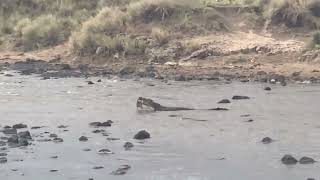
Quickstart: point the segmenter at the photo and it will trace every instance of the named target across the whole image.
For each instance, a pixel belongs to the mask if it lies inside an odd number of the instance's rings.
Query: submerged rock
[[[129,150],[134,147],[133,143],[129,142],[126,142],[123,147],[126,149],[124,150]]]
[[[0,148],[2,146],[6,146],[6,142],[2,141],[0,141]]]
[[[5,157],[0,157],[0,164],[8,163],[7,162],[7,158]]]
[[[312,164],[316,162],[315,160],[309,157],[302,157],[299,161],[300,164]]]
[[[237,96],[233,96],[232,99],[235,100],[246,100],[251,98],[247,96],[241,96],[235,95]]]
[[[29,131],[22,131],[24,132],[19,132],[18,135],[19,138],[32,139],[31,135]]]
[[[55,138],[54,137],[53,142],[58,143],[64,142],[63,141],[63,139],[61,138]]]
[[[273,141],[270,137],[267,137],[263,138],[261,142],[264,144],[269,144],[273,142]]]
[[[151,134],[144,130],[141,131],[139,131],[134,137],[134,139],[142,140],[144,139],[148,139],[152,136],[149,135]]]
[[[83,141],[88,141],[88,138],[84,136],[81,136],[79,139],[79,141],[85,142]]]
[[[299,161],[296,159],[291,155],[285,155],[281,160],[283,164],[288,165],[293,165],[297,163]]]
[[[111,150],[107,149],[102,149],[98,151],[98,154],[113,154],[113,152]]]
[[[2,130],[3,133],[7,135],[17,134],[17,130],[12,128],[6,128]]]
[[[112,172],[111,171],[111,175],[123,175],[127,173],[131,168],[131,166],[127,165],[122,165],[121,167],[116,170]]]
[[[271,91],[271,88],[269,87],[265,87],[264,90],[267,91]]]
[[[114,121],[109,120],[105,122],[92,122],[88,125],[95,127],[111,127],[113,122]]]
[[[228,99],[224,99],[218,102],[220,104],[225,104],[230,103],[232,102]]]
[[[14,129],[20,129],[27,128],[27,125],[23,124],[16,124],[11,127]]]

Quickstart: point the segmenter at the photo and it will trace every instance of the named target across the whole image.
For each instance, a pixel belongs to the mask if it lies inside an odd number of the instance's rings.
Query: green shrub
[[[48,46],[55,45],[64,40],[64,36],[62,32],[63,28],[61,24],[57,18],[55,16],[51,15],[47,15],[45,16],[41,16],[35,19],[29,24],[22,28],[21,32],[22,36],[22,42],[25,50],[31,50],[39,48]]]

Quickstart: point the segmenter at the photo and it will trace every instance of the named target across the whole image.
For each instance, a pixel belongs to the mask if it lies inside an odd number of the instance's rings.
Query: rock
[[[123,175],[127,173],[129,169],[130,171],[131,167],[132,166],[126,165],[122,165],[121,167],[116,170],[112,172],[111,171],[111,175]]]
[[[0,157],[0,164],[8,163],[7,162],[7,158],[5,157]]]
[[[5,146],[6,146],[6,142],[2,141],[0,141],[0,147]]]
[[[226,108],[222,108],[218,107],[219,108],[213,108],[208,110],[217,111],[228,111],[230,110]]]
[[[102,80],[100,79],[98,80],[96,81],[98,82],[102,82]]]
[[[306,180],[316,180],[313,178],[309,178]]]
[[[101,169],[104,169],[104,167],[102,166],[97,166],[93,167],[93,169],[97,170]]]
[[[17,130],[12,128],[7,128],[2,131],[2,132],[7,135],[17,134]]]
[[[7,156],[7,153],[0,153],[0,157],[2,157]]]
[[[107,138],[108,141],[115,141],[120,140],[120,138]]]
[[[63,142],[63,139],[61,138],[55,138],[54,137],[53,142],[58,143]]]
[[[59,136],[56,134],[50,134],[49,137],[52,138],[57,138]]]
[[[113,122],[110,120],[109,120],[105,122],[93,122],[89,124],[90,126],[97,127],[111,127]]]
[[[82,150],[86,152],[88,152],[92,150],[90,148],[86,148]]]
[[[175,81],[186,81],[187,79],[184,75],[180,75],[175,77]]]
[[[19,138],[19,142],[18,145],[21,146],[28,146],[29,144],[28,140],[25,138]]]
[[[150,133],[146,132],[148,131],[143,130],[141,131],[139,131],[134,137],[134,139],[142,140],[145,139],[149,139],[150,137]]]
[[[299,161],[300,164],[312,164],[316,162],[314,159],[307,157],[302,157]]]
[[[24,132],[19,132],[18,135],[19,138],[32,139],[31,135],[29,131],[22,131]]]
[[[68,127],[69,126],[61,125],[56,128],[63,129],[64,129]]]
[[[102,149],[97,152],[100,154],[113,154],[113,152],[108,149]]]
[[[134,67],[126,66],[128,67],[123,67],[119,72],[119,74],[123,76],[124,75],[129,75],[134,73],[135,71],[136,73],[136,68]]]
[[[50,172],[57,172],[59,171],[55,169],[51,169],[53,170],[50,170]]]
[[[23,124],[16,124],[11,127],[14,129],[20,129],[27,128],[27,125]]]
[[[59,157],[57,156],[52,156],[49,158],[53,159],[57,159]]]
[[[263,138],[261,142],[264,144],[268,144],[272,143],[273,140],[269,137],[264,137],[266,138]]]
[[[96,84],[91,81],[87,81],[88,85],[91,85]]]
[[[91,132],[94,133],[96,133],[94,134],[105,132],[105,130],[95,130]]]
[[[124,150],[129,150],[134,147],[133,143],[129,142],[126,142],[123,147],[126,149]]]
[[[296,159],[291,155],[285,155],[281,160],[283,164],[288,165],[293,165],[297,163],[298,162],[297,159]]]
[[[35,127],[31,127],[31,129],[40,129],[42,127],[38,126],[33,126]]]
[[[269,87],[265,87],[264,90],[267,91],[271,91],[271,88]]]
[[[231,103],[231,101],[227,99],[224,99],[218,102],[220,104],[224,104]]]
[[[18,144],[19,143],[19,139],[17,135],[14,135],[10,137],[7,142],[10,144]]]
[[[246,100],[251,98],[247,96],[241,96],[235,95],[237,96],[233,96],[232,99],[235,100]]]
[[[88,141],[88,138],[84,136],[81,136],[79,139],[79,141],[85,142],[83,141]]]

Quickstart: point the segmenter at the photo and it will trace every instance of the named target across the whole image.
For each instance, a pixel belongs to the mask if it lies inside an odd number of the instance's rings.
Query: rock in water
[[[269,87],[265,87],[264,90],[267,91],[271,91],[271,88]]]
[[[12,128],[5,128],[7,129],[3,129],[2,132],[7,135],[17,134],[17,130]]]
[[[281,160],[283,164],[288,165],[293,165],[297,163],[298,162],[297,159],[296,159],[291,155],[285,155]]]
[[[237,96],[233,96],[232,99],[235,100],[246,100],[251,98],[247,96],[241,96],[235,95]]]
[[[0,157],[0,164],[8,163],[7,162],[7,158],[3,157]]]
[[[130,142],[126,142],[124,145],[125,150],[129,150],[135,146]]]
[[[27,125],[23,124],[15,124],[17,125],[13,125],[12,128],[15,129],[20,129],[27,128]]]
[[[24,132],[19,132],[18,135],[19,138],[32,139],[31,135],[29,131],[22,131]]]
[[[262,143],[265,144],[269,144],[273,142],[273,141],[270,137],[266,137],[262,139]]]
[[[127,165],[122,165],[121,167],[116,170],[112,172],[111,171],[111,175],[123,175],[127,173],[130,168],[131,170],[131,166]]]
[[[83,141],[88,141],[88,138],[84,136],[81,136],[79,139],[79,141],[85,142]]]
[[[231,103],[231,101],[227,99],[224,99],[218,102],[220,104],[224,104]]]
[[[302,157],[299,161],[300,164],[312,164],[316,162],[314,159],[307,157]]]
[[[134,139],[142,140],[144,139],[148,139],[152,136],[149,135],[151,134],[144,130],[141,131],[139,131],[134,137]]]

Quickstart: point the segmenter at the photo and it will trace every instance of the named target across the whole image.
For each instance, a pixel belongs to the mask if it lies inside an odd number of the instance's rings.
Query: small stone
[[[8,163],[7,162],[7,158],[5,157],[0,157],[0,164]]]
[[[79,139],[79,141],[85,142],[83,141],[88,141],[88,138],[84,136],[81,136]]]
[[[218,102],[220,104],[224,104],[231,103],[231,101],[227,99],[224,99]]]
[[[90,126],[97,127],[108,127],[112,126],[112,123],[114,123],[110,120],[109,120],[105,122],[93,122],[89,124]]]
[[[17,130],[12,128],[5,128],[2,132],[7,135],[17,134]]]
[[[59,157],[57,156],[52,156],[49,158],[53,159],[57,159]]]
[[[269,87],[265,87],[264,90],[267,91],[271,91],[271,88]]]
[[[252,119],[250,119],[245,122],[250,122],[248,123],[253,122],[255,121]]]
[[[141,131],[139,131],[134,137],[134,139],[142,140],[145,139],[149,139],[150,137],[150,133],[146,132],[148,131],[143,130]]]
[[[63,142],[63,139],[61,138],[55,138],[54,137],[53,142],[58,143]]]
[[[265,144],[269,144],[273,142],[273,141],[270,137],[266,137],[262,139],[262,143]]]
[[[246,100],[251,98],[247,96],[241,96],[235,95],[237,96],[233,96],[232,99],[235,100]]]
[[[101,169],[104,169],[104,167],[102,166],[97,166],[93,167],[93,169],[97,170]]]
[[[126,142],[123,147],[126,149],[124,150],[129,150],[134,147],[134,144],[130,142]]]
[[[307,157],[302,157],[299,161],[300,164],[312,164],[316,162],[314,159]]]
[[[111,171],[111,175],[123,175],[127,173],[129,169],[130,171],[131,167],[132,166],[126,165],[122,165],[121,167],[116,170],[112,172]]]
[[[96,133],[97,134],[98,133],[105,132],[105,130],[96,130],[92,131],[92,133]]]
[[[63,129],[64,129],[68,127],[69,126],[61,125],[56,128]]]
[[[285,155],[281,160],[283,164],[288,165],[293,165],[297,163],[298,162],[297,159],[296,160],[293,156],[289,155]]]
[[[35,127],[31,127],[31,129],[40,129],[42,127],[38,126],[33,126]]]
[[[102,82],[102,80],[100,79],[98,80],[96,81],[98,82]]]
[[[13,125],[12,128],[15,129],[20,129],[27,128],[27,125],[23,124],[15,124],[17,125]]]
[[[313,178],[309,178],[306,180],[316,180]]]
[[[50,172],[57,172],[59,171],[55,169],[51,169],[53,170],[50,170]]]
[[[49,137],[52,138],[57,138],[59,136],[56,134],[50,134]]]
[[[96,84],[91,81],[87,81],[88,83],[88,85],[91,85]]]
[[[88,152],[92,150],[88,148],[84,148],[86,149],[83,149],[83,151]]]
[[[102,149],[97,152],[100,154],[113,154],[112,151],[111,151],[108,149]]]

